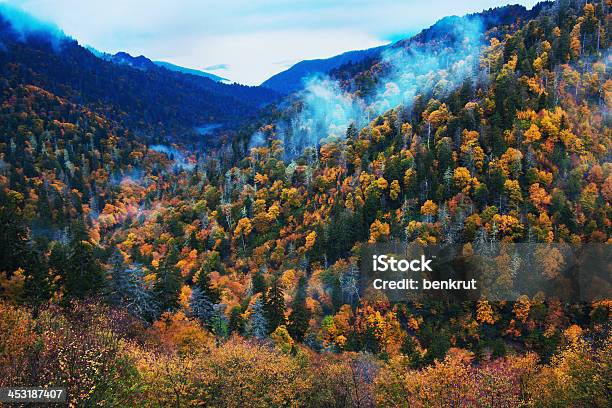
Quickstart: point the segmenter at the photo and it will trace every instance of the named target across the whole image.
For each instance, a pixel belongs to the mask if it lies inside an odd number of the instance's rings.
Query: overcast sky
[[[413,0],[384,0],[374,1],[352,0],[284,0],[57,0],[0,0],[20,8],[40,19],[54,23],[81,43],[108,52],[126,51],[133,55],[144,55],[154,60],[161,60],[191,68],[202,69],[244,84],[254,85],[304,59],[325,58],[350,50],[368,48],[409,36],[427,27],[446,15],[460,15],[510,3],[516,3],[531,7],[538,1],[528,0],[437,0],[433,1]]]

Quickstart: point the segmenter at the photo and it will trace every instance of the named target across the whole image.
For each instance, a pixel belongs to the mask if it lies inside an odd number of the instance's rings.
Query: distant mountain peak
[[[300,61],[289,68],[271,77],[262,83],[261,86],[274,90],[282,94],[289,94],[302,88],[304,80],[310,76],[317,74],[327,74],[332,70],[348,63],[357,63],[369,58],[379,56],[385,46],[381,46],[363,50],[349,51],[333,57]]]
[[[114,63],[127,65],[137,69],[144,70],[148,70],[157,66],[151,60],[142,55],[135,57],[126,52],[120,51],[113,55],[110,59]]]
[[[196,69],[183,67],[178,65],[173,64],[165,61],[153,61],[154,64],[172,71],[194,75],[203,77],[211,79],[217,82],[225,83],[230,84],[234,82],[226,78],[218,76],[214,74],[204,71]]]
[[[210,79],[216,82],[227,84],[232,84],[233,81],[207,72],[195,69],[183,67],[166,61],[153,61],[143,55],[135,57],[127,52],[122,51],[112,54],[99,51],[92,47],[88,46],[87,49],[99,58],[121,65],[126,65],[142,71],[150,70],[156,68],[163,68],[170,71],[197,76]]]

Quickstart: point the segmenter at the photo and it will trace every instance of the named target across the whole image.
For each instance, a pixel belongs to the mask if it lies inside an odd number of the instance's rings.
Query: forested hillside
[[[465,17],[448,18],[413,38],[396,43],[378,58],[336,68],[328,78],[317,78],[245,127],[220,149],[194,150],[167,135],[176,130],[248,116],[275,95],[162,70],[142,71],[97,59],[71,41],[60,54],[38,39],[7,41],[8,23],[2,25],[0,139],[0,384],[67,384],[73,405],[130,406],[245,406],[408,406],[610,406],[611,299],[576,304],[528,295],[513,301],[398,303],[358,289],[361,255],[367,245],[398,241],[461,246],[463,253],[482,253],[493,243],[565,243],[575,245],[611,243],[612,161],[610,51],[610,1],[561,1],[542,3],[530,11],[512,6]],[[500,252],[497,278],[511,280],[520,264]],[[557,253],[538,253],[552,280],[562,266]]]
[[[38,30],[21,32],[12,26],[10,20],[0,15],[0,74],[4,80],[3,87],[4,92],[13,92],[9,89],[19,85],[33,85],[87,108],[130,127],[135,132],[162,137],[172,137],[196,134],[195,128],[210,124],[236,126],[276,98],[275,92],[265,88],[223,84],[204,77],[172,71],[158,66],[148,60],[147,69],[120,62],[119,56],[111,61],[98,57],[72,39],[58,34]]]

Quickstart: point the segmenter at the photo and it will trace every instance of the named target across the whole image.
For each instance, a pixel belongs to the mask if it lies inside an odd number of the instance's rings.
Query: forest
[[[222,407],[608,407],[612,398],[612,291],[609,278],[597,283],[609,296],[576,303],[539,294],[508,300],[397,302],[358,287],[362,256],[368,246],[396,242],[459,246],[463,253],[494,257],[499,266],[491,279],[510,286],[520,265],[503,248],[505,244],[611,245],[612,241],[612,160],[610,44],[612,32],[611,1],[560,0],[538,4],[531,11],[512,5],[460,18],[445,19],[415,37],[398,42],[380,55],[334,69],[327,78],[312,80],[304,90],[284,97],[266,88],[219,84],[210,80],[156,68],[149,72],[100,60],[73,40],[51,38],[40,32],[18,35],[7,18],[0,22],[0,387],[65,385],[71,406]],[[562,279],[564,259],[557,251],[536,252],[547,280]],[[195,142],[194,128],[210,122],[227,124],[216,143]],[[492,244],[503,249],[493,256],[486,252]]]

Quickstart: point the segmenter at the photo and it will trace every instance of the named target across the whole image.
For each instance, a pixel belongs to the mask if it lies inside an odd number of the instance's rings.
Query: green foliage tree
[[[156,279],[153,290],[157,301],[162,311],[173,310],[178,306],[179,293],[181,286],[181,281],[180,272],[176,266],[178,259],[178,250],[172,245],[167,255],[162,261],[156,271]]]
[[[306,306],[306,292],[307,282],[305,277],[301,277],[298,283],[298,288],[291,304],[292,311],[288,318],[288,331],[292,338],[297,341],[302,341],[309,326],[310,317],[310,313]]]
[[[277,278],[268,290],[264,298],[264,307],[265,313],[268,323],[268,329],[269,333],[273,332],[278,326],[285,324],[285,307],[284,294]]]

